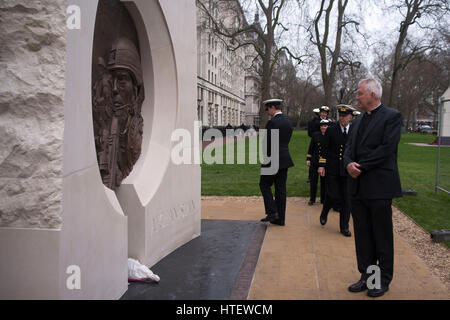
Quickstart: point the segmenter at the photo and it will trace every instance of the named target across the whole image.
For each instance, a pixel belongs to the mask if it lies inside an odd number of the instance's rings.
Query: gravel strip
[[[450,293],[450,248],[440,243],[436,243],[432,241],[429,233],[408,216],[393,205],[393,218],[394,232],[403,238],[418,256],[422,259],[435,276],[439,277]],[[229,201],[245,203],[258,202],[263,201],[261,196],[241,197],[209,196],[203,196],[201,200],[222,201]],[[296,203],[307,203],[309,198],[293,197],[289,197],[287,202]]]
[[[450,293],[450,248],[440,243],[436,243],[431,240],[430,233],[425,230],[407,215],[394,206],[393,207],[393,216],[394,232],[401,236],[410,246],[413,250],[425,263],[431,270],[434,275],[440,278],[442,282]]]

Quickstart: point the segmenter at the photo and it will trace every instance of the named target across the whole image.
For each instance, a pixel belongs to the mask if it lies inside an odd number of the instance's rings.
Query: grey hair
[[[383,92],[381,84],[376,79],[372,78],[366,78],[368,79],[364,79],[359,82],[358,86],[364,83],[366,84],[366,89],[369,93],[372,92],[374,93],[377,99],[381,100],[382,96],[382,92]]]

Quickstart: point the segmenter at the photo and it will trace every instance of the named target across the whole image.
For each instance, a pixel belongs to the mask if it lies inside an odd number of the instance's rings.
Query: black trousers
[[[283,223],[285,222],[286,200],[286,185],[288,168],[283,169],[279,169],[276,175],[261,175],[260,178],[260,184],[259,182],[261,192],[264,199],[264,203],[266,215],[272,215],[278,213],[280,221]],[[275,199],[274,199],[271,187],[274,183],[275,187]]]
[[[317,171],[319,169],[316,167],[311,166],[309,167],[310,187],[310,201],[315,202],[316,198],[319,175]],[[320,198],[322,203],[324,203],[326,195],[326,188],[325,177],[320,177]]]
[[[327,193],[323,207],[322,212],[322,216],[327,216],[331,208],[335,207],[339,208],[340,216],[340,230],[349,230],[350,210],[350,199],[347,187],[347,176],[339,176],[329,175],[325,177],[326,183],[326,189]]]
[[[392,280],[393,276],[394,253],[393,240],[392,205],[392,200],[375,200],[353,199],[351,200],[354,228],[356,253],[359,272],[365,277],[367,277],[366,270],[371,265],[379,265],[381,272],[381,281],[382,285],[388,286]]]

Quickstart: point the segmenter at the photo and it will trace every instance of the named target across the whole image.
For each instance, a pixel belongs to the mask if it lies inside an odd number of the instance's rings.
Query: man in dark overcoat
[[[356,100],[364,113],[354,121],[352,133],[349,138],[344,155],[345,166],[350,176],[349,181],[349,190],[351,198],[352,214],[354,226],[356,253],[358,269],[361,275],[360,280],[347,288],[352,292],[359,292],[368,289],[368,268],[372,266],[378,266],[381,274],[380,287],[370,287],[367,294],[371,297],[380,297],[388,290],[393,277],[394,253],[392,213],[392,198],[403,196],[397,163],[397,154],[401,133],[402,115],[397,111],[381,104],[382,88],[379,82],[374,79],[364,79],[359,83],[356,95]]]

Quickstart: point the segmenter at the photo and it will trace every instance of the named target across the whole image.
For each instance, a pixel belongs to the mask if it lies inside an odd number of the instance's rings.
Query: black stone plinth
[[[225,300],[237,297],[245,298],[251,282],[248,278],[253,275],[265,231],[265,225],[258,222],[213,220],[202,220],[202,235],[179,248],[150,268],[152,272],[158,275],[161,279],[159,283],[130,283],[128,290],[120,299],[131,300]]]

